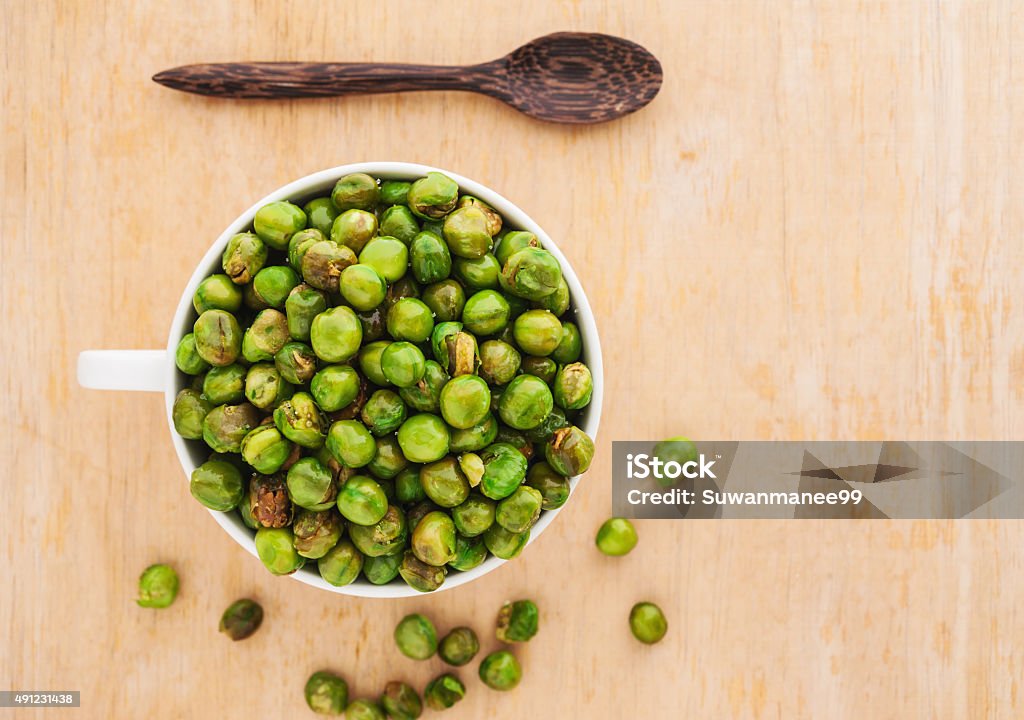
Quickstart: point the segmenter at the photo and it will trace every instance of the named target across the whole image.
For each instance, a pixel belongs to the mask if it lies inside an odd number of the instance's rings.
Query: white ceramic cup
[[[287,200],[302,204],[315,197],[328,196],[339,178],[349,173],[363,172],[382,179],[414,179],[436,170],[454,179],[462,191],[484,200],[501,214],[508,226],[532,232],[559,261],[571,294],[573,309],[583,342],[583,360],[592,371],[594,387],[591,401],[577,424],[592,438],[596,438],[602,406],[603,384],[602,356],[596,324],[585,293],[572,267],[550,237],[518,206],[481,184],[446,170],[404,162],[365,162],[327,169],[297,180],[271,193],[244,212],[223,231],[198,264],[180,298],[164,350],[89,350],[79,354],[77,373],[79,382],[83,387],[108,390],[150,391],[163,393],[169,432],[187,481],[195,468],[206,460],[211,450],[201,441],[186,441],[173,430],[171,412],[175,396],[191,380],[176,369],[174,355],[180,338],[191,331],[195,318],[192,299],[200,281],[211,274],[221,272],[221,257],[230,237],[251,228],[256,211],[269,202]],[[312,561],[291,576],[307,584],[337,593],[375,598],[416,596],[419,592],[399,581],[380,586],[371,584],[361,577],[349,585],[336,587],[324,582]],[[210,511],[211,515],[238,544],[255,557],[254,533],[244,525],[237,513]],[[492,556],[476,568],[463,572],[450,572],[440,590],[458,587],[484,575],[506,562]],[[543,512],[532,531],[531,542],[543,532],[562,509]],[[579,480],[577,476],[569,482],[573,491]]]

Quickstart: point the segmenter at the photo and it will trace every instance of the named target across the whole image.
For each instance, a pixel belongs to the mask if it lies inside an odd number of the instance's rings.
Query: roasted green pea
[[[396,645],[401,652],[408,657],[415,660],[427,660],[436,653],[438,645],[437,631],[433,623],[426,617],[418,613],[405,616],[397,625],[394,631],[394,637]]]
[[[161,609],[169,607],[175,600],[179,587],[179,578],[173,568],[165,564],[154,564],[146,568],[141,575],[139,581],[139,593],[136,601],[139,607]]]
[[[406,204],[407,194],[411,186],[411,182],[390,180],[386,180],[381,183],[380,190],[380,202],[386,205],[393,205]]]
[[[315,318],[311,327],[311,343],[316,356],[325,361],[337,363],[346,361],[355,356],[359,350],[362,340],[362,327],[353,310],[345,306],[338,306],[322,313]]]
[[[597,533],[595,542],[599,550],[603,553],[610,556],[622,556],[627,554],[636,546],[638,539],[636,531],[631,522],[625,518],[610,518],[602,524]]]
[[[522,431],[502,425],[499,426],[496,442],[508,444],[512,446],[522,454],[528,461],[532,459],[534,450],[531,442]]]
[[[407,684],[399,682],[389,682],[385,687],[384,693],[381,698],[381,705],[391,720],[417,720],[422,713],[422,702],[417,692]]]
[[[298,274],[290,267],[282,265],[277,265],[262,268],[253,280],[253,287],[255,292],[268,306],[278,308],[283,307],[288,295],[299,283]]]
[[[513,334],[516,344],[526,353],[538,356],[546,356],[551,354],[558,346],[561,339],[562,327],[560,321],[550,312],[546,310],[530,310],[517,317],[513,324]]]
[[[251,476],[249,484],[248,501],[252,514],[258,526],[270,528],[281,528],[291,525],[294,517],[294,508],[288,493],[284,478],[277,475],[267,476],[256,473]]]
[[[496,505],[494,501],[477,493],[473,493],[462,503],[452,509],[451,515],[456,528],[461,535],[468,537],[475,537],[482,534],[494,523]]]
[[[308,220],[308,226],[317,229],[326,236],[330,235],[331,227],[339,212],[330,197],[321,197],[309,201],[303,208]]]
[[[480,375],[487,383],[495,385],[504,385],[508,383],[517,375],[521,362],[521,355],[516,349],[507,343],[499,340],[488,340],[480,345],[479,349],[480,359]]]
[[[387,326],[389,334],[396,340],[406,340],[412,342],[423,342],[431,338],[434,327],[433,317],[431,311],[421,300],[414,298],[403,298],[396,302],[389,310],[387,314]]]
[[[254,220],[254,231],[269,246],[278,250],[286,250],[288,242],[293,234],[306,227],[307,219],[302,209],[291,203],[283,201],[277,201],[264,206],[257,211]]]
[[[530,429],[540,424],[553,409],[553,397],[548,385],[534,375],[519,375],[509,384],[503,393],[499,406],[499,413],[503,422],[516,429]]]
[[[186,374],[195,376],[204,372],[210,368],[210,364],[205,361],[199,354],[196,347],[195,337],[193,333],[188,333],[180,340],[175,353],[175,361],[177,368]]]
[[[379,340],[384,337],[386,330],[386,316],[383,304],[371,310],[357,313],[363,329],[363,339],[364,343],[370,343]]]
[[[522,533],[528,531],[536,522],[541,512],[543,499],[539,491],[526,485],[520,485],[507,497],[498,503],[495,514],[495,521],[511,533]]]
[[[243,298],[243,303],[246,307],[256,311],[262,310],[269,307],[255,292],[251,283],[242,286]]]
[[[523,454],[512,445],[505,443],[494,443],[483,451],[481,455],[485,468],[483,477],[480,484],[481,493],[494,500],[500,500],[512,494],[525,478],[527,467],[527,462]]]
[[[384,349],[381,355],[381,370],[389,382],[400,388],[411,387],[422,379],[426,369],[425,358],[421,350],[411,343],[402,341],[392,343]]]
[[[423,289],[421,299],[434,314],[438,323],[457,321],[462,315],[466,300],[465,292],[460,284],[454,280],[446,279],[429,285]]]
[[[557,317],[561,317],[568,311],[571,300],[569,287],[564,277],[562,277],[555,292],[539,300],[533,302],[534,307],[540,309],[545,309],[553,313]]]
[[[462,320],[466,330],[477,335],[493,335],[500,332],[509,322],[510,310],[508,303],[501,294],[493,290],[482,290],[475,293],[467,299],[463,313]]]
[[[310,328],[315,317],[327,309],[327,298],[322,292],[306,285],[302,284],[293,289],[285,303],[285,310],[289,334],[294,340],[308,341],[310,336]]]
[[[450,708],[465,696],[465,687],[459,679],[453,675],[446,673],[428,683],[424,691],[424,698],[427,705],[432,709],[438,711]]]
[[[408,249],[402,241],[393,237],[379,236],[370,240],[359,254],[359,262],[372,267],[382,277],[390,283],[396,282],[405,275],[408,265]]]
[[[558,365],[552,358],[528,355],[522,359],[521,366],[523,373],[538,377],[546,383],[553,382],[557,372]]]
[[[531,309],[531,304],[527,301],[510,294],[502,293],[502,296],[510,306],[510,321],[515,319],[525,312]],[[512,328],[510,322],[498,338],[509,342],[512,338]]]
[[[299,342],[288,342],[274,355],[275,367],[286,381],[295,385],[300,385],[309,382],[317,371],[317,356],[309,346]]]
[[[661,609],[655,604],[648,602],[641,602],[633,606],[630,613],[629,622],[632,633],[637,639],[646,644],[653,644],[659,642],[667,632],[667,621]]]
[[[288,249],[287,253],[289,266],[295,271],[300,273],[302,268],[302,259],[307,251],[315,244],[326,239],[325,235],[320,230],[313,228],[308,228],[294,234],[289,241]]]
[[[236,361],[241,354],[242,332],[236,318],[225,310],[214,309],[204,311],[195,322],[193,330],[197,353],[206,362],[213,366],[226,366]]]
[[[424,371],[421,379],[412,385],[400,389],[399,395],[408,406],[419,412],[435,412],[439,411],[440,394],[443,388],[450,378],[441,365],[432,360],[426,360],[424,364]]]
[[[391,343],[387,341],[377,341],[366,345],[361,350],[359,356],[359,361],[360,369],[365,377],[371,382],[379,386],[386,386],[391,384],[385,375],[381,366],[383,353]]]
[[[503,235],[503,236],[496,246],[494,253],[499,263],[502,267],[507,263],[509,257],[516,252],[527,247],[539,248],[540,244],[537,238],[532,232],[524,231],[511,231]]]
[[[498,423],[489,411],[482,421],[468,428],[452,430],[450,437],[450,451],[456,453],[473,452],[484,448],[494,442],[498,432]]]
[[[190,482],[190,491],[194,498],[209,509],[225,512],[234,509],[241,501],[244,493],[241,472],[233,465],[225,461],[217,460],[209,460],[192,471]]]
[[[593,441],[581,430],[575,426],[570,426],[556,431],[545,446],[545,459],[554,470],[566,476],[570,477],[584,473],[589,467],[595,451]]]
[[[246,435],[241,444],[241,454],[246,463],[253,467],[257,472],[268,475],[277,472],[288,458],[292,451],[292,443],[287,440],[273,424],[256,427]]]
[[[443,584],[447,571],[445,567],[435,567],[420,561],[410,549],[404,553],[399,573],[405,582],[411,587],[420,592],[430,592],[436,590]]]
[[[429,231],[420,232],[412,239],[410,249],[410,261],[412,273],[418,282],[425,284],[434,283],[448,278],[452,268],[452,260],[448,247],[440,237]]]
[[[406,274],[401,278],[393,282],[389,285],[387,294],[384,302],[382,305],[386,314],[396,302],[405,298],[418,298],[420,294],[420,286],[411,274]]]
[[[227,275],[219,274],[214,274],[201,281],[193,297],[193,305],[197,313],[201,314],[208,310],[216,309],[234,313],[242,307],[243,295],[242,290]]]
[[[379,197],[379,190],[376,179],[365,173],[351,173],[338,180],[332,191],[331,198],[335,206],[342,212],[352,208],[367,210],[371,209],[377,204]]]
[[[538,490],[542,497],[542,510],[552,510],[560,508],[568,499],[570,492],[570,486],[567,478],[554,471],[547,463],[542,461],[531,466],[527,474],[526,484]]]
[[[433,566],[444,566],[455,557],[455,528],[450,516],[440,511],[433,511],[424,516],[412,532],[411,541],[411,548],[416,557],[421,561]]]
[[[242,354],[246,361],[253,363],[272,359],[277,352],[291,339],[286,316],[282,313],[275,309],[266,309],[259,312],[250,327],[245,330],[242,341]]]
[[[440,459],[448,453],[450,437],[447,427],[441,418],[428,414],[417,414],[407,419],[398,430],[398,441],[405,456],[409,461],[417,463],[429,463]]]
[[[533,638],[538,631],[539,619],[539,612],[535,603],[530,600],[522,600],[513,602],[505,602],[498,616],[496,634],[498,640],[505,643],[526,642]]]
[[[522,432],[527,440],[534,443],[542,443],[548,441],[555,431],[570,424],[566,417],[565,412],[561,408],[556,405],[552,409],[551,413],[538,425]]]
[[[213,404],[199,392],[189,389],[183,389],[177,395],[172,407],[172,419],[175,430],[178,434],[187,439],[201,439],[203,435],[203,422],[206,416],[213,408]]]
[[[664,462],[677,462],[681,468],[688,462],[698,463],[699,459],[699,452],[695,444],[685,437],[677,436],[657,443],[653,449],[653,456]],[[664,487],[670,487],[678,481],[667,477],[661,478],[656,478],[657,482]]]
[[[222,256],[222,267],[225,273],[235,283],[241,285],[248,284],[264,265],[267,258],[267,248],[263,241],[256,235],[252,233],[240,233],[233,236],[229,241]]]
[[[466,537],[461,534],[457,534],[456,541],[456,554],[454,559],[448,563],[450,568],[462,571],[472,570],[482,564],[489,555],[482,536],[474,537]]]
[[[338,489],[337,484],[331,471],[326,467],[315,457],[304,457],[299,460],[288,469],[286,479],[288,492],[292,502],[305,509],[312,511],[325,511],[331,509],[335,505]]]
[[[511,254],[504,263],[500,277],[500,285],[506,292],[528,300],[538,301],[556,292],[562,277],[561,268],[556,258],[549,252],[540,248],[526,247]]]
[[[291,397],[294,391],[293,386],[283,380],[280,374],[274,365],[270,363],[258,363],[249,368],[246,375],[244,393],[247,400],[259,409],[266,410],[276,407],[279,403]]]
[[[367,476],[355,475],[349,479],[339,490],[337,501],[338,509],[347,520],[358,525],[373,525],[379,522],[387,513],[388,505],[387,498],[381,486],[374,480]]]
[[[557,372],[553,388],[553,398],[555,403],[568,410],[577,410],[587,406],[591,399],[593,388],[593,379],[589,368],[582,363],[575,362],[564,366]]]
[[[426,495],[436,504],[445,508],[452,508],[466,500],[470,491],[469,483],[454,457],[449,456],[435,462],[424,465],[420,471],[419,481]]]
[[[328,553],[318,560],[318,569],[321,576],[327,583],[338,587],[350,584],[358,577],[362,569],[364,560],[363,556],[349,539],[343,537]]]
[[[440,407],[442,415],[447,423],[454,428],[465,429],[472,427],[483,421],[489,413],[490,403],[490,392],[485,380],[475,375],[465,374],[454,378],[445,384],[441,392]]]
[[[332,241],[337,244],[348,248],[358,255],[371,239],[376,236],[378,229],[378,221],[376,215],[361,209],[349,209],[337,216],[333,223],[329,234]]]
[[[360,264],[348,266],[342,273],[339,286],[341,294],[350,305],[357,310],[366,311],[374,309],[384,301],[388,287],[383,279],[371,266]]]
[[[365,557],[362,572],[367,581],[375,585],[385,585],[397,578],[402,560],[402,553],[375,557]]]
[[[356,420],[344,420],[333,423],[330,427],[327,439],[327,447],[336,460],[346,467],[357,468],[367,465],[373,458],[376,452],[376,444],[370,431],[360,422]]]
[[[297,392],[290,398],[279,405],[273,413],[274,423],[283,435],[293,442],[305,448],[316,449],[324,445],[326,421],[311,395],[305,392]]]
[[[330,365],[317,372],[312,379],[310,385],[310,391],[317,405],[326,412],[334,412],[340,410],[354,401],[360,390],[360,381],[357,371],[348,365]]]
[[[345,713],[345,720],[386,720],[385,714],[377,704],[371,700],[359,699],[351,702],[348,706]]]
[[[431,335],[431,347],[435,360],[441,365],[444,370],[448,371],[449,359],[449,352],[447,342],[448,338],[462,331],[462,324],[458,322],[449,321],[438,323],[435,327]]]
[[[297,513],[293,525],[295,550],[302,556],[311,559],[320,559],[332,549],[342,537],[344,529],[344,523],[341,517],[333,509],[318,512],[302,510]]]
[[[427,497],[420,481],[420,471],[418,466],[406,466],[395,478],[395,487],[396,497],[399,502],[405,505],[409,505],[421,502]]]
[[[562,334],[559,344],[551,354],[552,359],[561,364],[567,364],[574,363],[579,359],[582,349],[582,341],[579,329],[573,322],[566,322],[562,324]]]
[[[354,523],[349,526],[349,534],[353,543],[362,554],[367,557],[379,557],[393,555],[400,552],[405,548],[408,538],[408,532],[405,514],[401,509],[393,505],[388,505],[385,514],[376,523],[369,525],[363,525]]]
[[[407,207],[398,205],[386,209],[381,216],[380,235],[396,237],[408,246],[420,231],[419,225],[415,217]]]
[[[492,243],[486,214],[479,207],[467,206],[455,210],[446,216],[443,225],[443,236],[452,254],[456,256],[468,258],[479,258],[490,251]]]
[[[261,419],[259,411],[247,402],[236,405],[223,405],[215,407],[203,418],[203,438],[207,445],[216,452],[231,453],[240,453],[241,443],[246,434],[259,424]]]
[[[307,704],[313,712],[326,715],[341,715],[348,705],[348,685],[343,679],[332,673],[324,671],[319,671],[310,676],[304,688],[304,693]]]
[[[467,287],[475,290],[486,289],[497,289],[499,285],[500,266],[494,255],[489,253],[477,258],[457,258],[453,264],[453,272],[455,277]]]
[[[453,180],[440,172],[429,172],[426,176],[413,182],[407,193],[407,202],[411,211],[419,217],[427,219],[436,219],[444,217],[455,208],[458,198],[459,185]]]
[[[234,641],[239,641],[252,636],[259,628],[263,619],[263,609],[258,603],[249,599],[241,599],[231,604],[223,613],[219,625],[219,631],[225,634]]]
[[[301,260],[301,269],[302,277],[305,283],[317,289],[330,293],[338,293],[341,274],[348,267],[357,263],[356,254],[348,247],[329,240],[325,240],[313,244],[306,250]]]
[[[489,654],[481,663],[479,670],[479,677],[490,688],[500,691],[506,691],[514,689],[520,682],[522,675],[521,667],[516,659],[510,652],[502,650]]]
[[[469,195],[463,195],[457,203],[457,207],[465,207],[470,206],[478,208],[483,211],[487,220],[487,232],[492,237],[498,235],[502,229],[503,222],[500,214],[496,211],[488,204],[479,198]]]
[[[271,573],[277,575],[287,575],[295,572],[305,564],[306,558],[299,555],[294,546],[294,535],[292,529],[288,527],[272,528],[262,527],[255,533],[255,546],[260,560]]]
[[[473,660],[479,650],[479,641],[474,631],[468,627],[457,627],[450,631],[440,642],[438,648],[438,653],[442,660],[450,665],[458,667],[466,665]]]
[[[383,389],[373,393],[367,401],[362,410],[361,415],[362,422],[373,434],[378,436],[387,435],[396,431],[406,419],[406,411],[405,404],[395,392]]]

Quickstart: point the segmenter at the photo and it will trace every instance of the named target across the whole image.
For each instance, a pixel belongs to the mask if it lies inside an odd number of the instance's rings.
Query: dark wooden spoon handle
[[[270,62],[197,64],[178,67],[156,74],[153,80],[170,88],[207,96],[250,99],[263,98],[299,98],[430,90],[458,90],[479,92],[501,99],[509,97],[503,64],[501,60],[472,66],[435,66],[403,64]]]

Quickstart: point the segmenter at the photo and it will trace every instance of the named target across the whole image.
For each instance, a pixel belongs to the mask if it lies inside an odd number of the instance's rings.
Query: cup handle
[[[164,392],[165,388],[164,378],[166,370],[167,350],[89,350],[79,353],[77,367],[77,380],[82,387],[103,390],[119,390]]]

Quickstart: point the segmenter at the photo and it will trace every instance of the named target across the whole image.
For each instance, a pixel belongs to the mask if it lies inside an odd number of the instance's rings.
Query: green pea
[[[358,255],[370,240],[377,235],[378,227],[378,221],[376,215],[361,209],[354,208],[345,211],[336,217],[329,232],[330,238],[334,243],[348,248]]]
[[[460,505],[468,497],[471,485],[454,457],[449,456],[435,462],[424,465],[420,470],[419,481],[424,493],[435,503],[441,507],[450,508]]]
[[[509,383],[502,395],[499,405],[499,413],[503,422],[516,429],[530,429],[540,424],[552,410],[554,403],[552,394],[548,386],[540,379],[532,375],[520,375]]]
[[[390,384],[382,369],[382,359],[383,353],[391,343],[387,341],[377,341],[364,345],[359,354],[359,363],[360,369],[365,377],[371,382],[379,386],[386,386]]]
[[[248,432],[258,425],[261,420],[260,412],[253,406],[247,403],[241,403],[237,405],[223,405],[215,407],[203,418],[203,438],[209,447],[216,452],[229,453],[240,453],[241,443]]]
[[[279,308],[283,307],[288,295],[299,283],[299,278],[296,272],[290,267],[282,265],[277,265],[262,268],[253,280],[253,288],[257,295],[270,307]]]
[[[593,442],[582,430],[574,426],[570,426],[556,430],[545,446],[545,458],[552,469],[568,477],[579,475],[585,472],[590,466],[595,450]]]
[[[513,602],[506,602],[500,611],[497,622],[496,636],[498,640],[505,643],[526,642],[533,638],[538,631],[539,619],[539,611],[535,603],[530,600],[521,600]]]
[[[424,364],[424,372],[420,380],[409,387],[401,388],[399,394],[405,403],[411,408],[419,412],[435,412],[439,411],[440,394],[444,386],[450,379],[440,364],[432,360],[426,360]]]
[[[302,260],[309,249],[318,242],[324,241],[326,237],[320,230],[313,228],[307,228],[296,233],[290,238],[287,252],[288,264],[295,272],[301,272],[302,268]]]
[[[354,523],[349,525],[349,533],[352,541],[360,552],[367,557],[376,557],[391,556],[402,553],[408,539],[408,531],[404,512],[396,506],[388,505],[384,516],[374,524],[364,525]]]
[[[449,563],[450,568],[461,571],[466,571],[476,568],[486,560],[488,552],[482,536],[474,537],[466,537],[461,534],[456,535],[456,555]]]
[[[406,204],[407,194],[411,186],[411,182],[390,180],[386,180],[381,183],[380,190],[380,200],[382,204],[389,205],[402,205]]]
[[[522,359],[521,368],[523,373],[538,377],[546,383],[553,382],[557,372],[558,364],[552,358],[548,357],[527,356]]]
[[[408,265],[408,249],[402,241],[393,237],[379,236],[370,240],[359,254],[359,262],[372,267],[382,277],[389,282],[395,282],[405,275]]]
[[[571,301],[570,291],[567,283],[564,277],[562,277],[555,291],[551,294],[539,300],[532,302],[535,308],[547,310],[551,312],[557,317],[561,317],[568,311]]]
[[[428,707],[434,710],[444,710],[453,706],[465,696],[465,687],[461,681],[453,675],[445,673],[428,683],[424,691],[424,698]]]
[[[488,383],[494,385],[505,385],[515,378],[521,364],[521,355],[512,345],[500,340],[488,340],[480,345],[479,349],[480,359],[480,376]]]
[[[255,533],[255,545],[259,558],[271,573],[277,575],[285,575],[293,573],[305,565],[306,559],[298,554],[294,546],[294,535],[291,527],[272,528],[262,527]]]
[[[475,334],[484,336],[498,333],[509,323],[510,313],[509,303],[496,290],[480,290],[467,299],[462,318],[466,330]]]
[[[568,410],[578,410],[587,406],[590,402],[593,389],[593,379],[589,368],[582,363],[576,362],[564,366],[559,370],[554,381],[553,394],[554,402]]]
[[[520,485],[507,497],[497,504],[495,516],[495,521],[505,529],[512,533],[523,533],[528,531],[536,522],[541,512],[543,499],[539,491],[526,485]]]
[[[501,286],[506,292],[528,300],[537,301],[556,292],[562,279],[561,268],[556,258],[543,248],[525,247],[510,255],[504,263],[500,277]]]
[[[431,338],[434,327],[433,315],[428,307],[420,300],[416,298],[401,298],[387,312],[387,330],[394,340],[406,340],[412,342],[423,342]]]
[[[246,361],[254,363],[272,359],[290,339],[290,334],[286,316],[282,313],[275,309],[264,309],[258,313],[251,326],[244,332],[242,342],[242,354]]]
[[[632,607],[629,617],[629,622],[632,633],[640,641],[646,644],[653,644],[659,642],[667,632],[668,626],[664,614],[658,606],[649,602],[640,602]]]
[[[419,560],[411,550],[405,552],[399,569],[399,573],[404,581],[411,587],[420,592],[431,592],[438,589],[444,582],[447,572],[445,567],[435,567]]]
[[[305,509],[312,511],[324,511],[332,508],[335,504],[338,488],[333,475],[330,470],[314,457],[304,457],[299,460],[288,469],[286,479],[288,493],[292,502]]]
[[[386,435],[395,432],[406,419],[406,406],[397,393],[386,389],[382,389],[374,392],[367,401],[362,409],[361,418],[364,424],[376,436]]]
[[[176,349],[175,356],[175,361],[177,368],[187,375],[199,375],[210,368],[210,364],[205,361],[198,353],[195,340],[195,335],[191,332],[183,336]]]
[[[322,446],[325,440],[324,433],[326,421],[311,395],[305,392],[297,392],[290,398],[281,403],[274,411],[273,415],[274,423],[283,436],[302,447],[316,450]]]
[[[333,294],[339,292],[340,277],[344,270],[357,262],[356,254],[350,248],[330,240],[325,240],[312,244],[301,257],[301,274],[305,283],[317,289]]]
[[[235,317],[227,311],[212,308],[201,313],[194,324],[193,331],[197,354],[207,363],[213,366],[226,366],[235,362],[241,354],[242,331]]]
[[[380,235],[395,237],[408,245],[413,242],[414,237],[419,233],[420,227],[415,217],[407,207],[401,205],[397,205],[386,209],[381,216]]]
[[[285,303],[285,309],[288,331],[293,340],[309,341],[311,328],[314,318],[327,309],[327,298],[322,292],[306,285],[298,285],[289,295]]]
[[[475,452],[486,447],[495,441],[498,433],[498,424],[493,415],[489,412],[482,421],[468,428],[452,430],[450,438],[450,451],[456,453]]]
[[[421,562],[437,567],[444,566],[455,557],[455,527],[449,515],[440,511],[433,511],[424,516],[412,532],[411,547],[414,554]]]
[[[396,437],[392,435],[376,438],[376,453],[373,459],[365,468],[379,480],[390,480],[396,477],[409,465],[408,461],[402,453]]]
[[[222,256],[222,268],[235,284],[243,285],[248,284],[264,265],[267,258],[267,248],[263,241],[253,233],[240,233],[233,236],[229,241]]]
[[[318,569],[321,576],[327,583],[338,587],[350,584],[358,577],[362,569],[364,560],[363,556],[349,539],[343,537],[328,553],[318,560]]]
[[[512,445],[498,442],[488,447],[481,455],[485,467],[480,486],[481,493],[494,500],[500,500],[512,494],[525,478],[527,467],[527,461],[523,454]]]
[[[320,671],[309,677],[304,689],[304,694],[309,708],[316,713],[326,715],[341,715],[348,704],[348,687],[346,681],[330,672]]]
[[[311,344],[316,355],[321,359],[328,362],[344,362],[356,355],[362,342],[362,327],[352,308],[339,306],[322,313],[315,318],[311,327]]]
[[[440,397],[440,407],[442,415],[449,425],[458,429],[468,429],[483,421],[489,413],[490,405],[490,391],[484,379],[475,375],[466,374],[454,378],[444,385]]]
[[[355,369],[348,365],[330,365],[323,368],[314,375],[310,384],[310,391],[317,405],[326,412],[336,412],[347,406],[355,400],[360,390],[360,379]]]
[[[526,353],[538,356],[548,356],[557,348],[561,340],[562,328],[560,321],[550,312],[546,310],[530,310],[516,318],[513,325],[513,336],[517,345]]]
[[[242,306],[243,294],[241,289],[227,275],[216,274],[203,279],[200,283],[193,297],[193,305],[197,313],[201,314],[208,310],[215,309],[233,313],[239,310]]]
[[[295,385],[301,385],[310,381],[317,371],[317,356],[309,346],[299,342],[288,342],[274,355],[275,367],[285,380]]]
[[[457,531],[465,537],[475,537],[480,535],[488,529],[495,522],[496,503],[492,500],[477,493],[473,493],[463,502],[452,509],[451,515]]]
[[[175,430],[178,434],[187,439],[202,439],[203,420],[213,407],[212,403],[198,391],[186,388],[178,392],[172,407],[172,419]]]
[[[303,209],[308,219],[308,225],[318,230],[325,236],[329,236],[334,219],[338,216],[338,211],[329,197],[320,197],[307,202]]]
[[[440,237],[429,231],[419,232],[411,241],[410,252],[411,269],[417,281],[424,284],[435,283],[449,277],[452,267],[452,260],[448,247]]]
[[[277,201],[261,207],[256,213],[254,220],[254,231],[267,245],[278,250],[286,250],[289,240],[294,233],[305,228],[307,221],[305,213],[297,206],[285,201]]]
[[[289,457],[293,448],[292,443],[287,440],[274,425],[262,425],[249,432],[241,442],[241,452],[243,459],[259,473],[269,475],[278,471]]]
[[[300,510],[296,515],[293,526],[295,550],[305,558],[317,560],[326,555],[340,540],[344,531],[344,522],[340,516],[332,510],[318,511]]]
[[[421,299],[433,313],[437,323],[456,321],[462,316],[466,300],[465,293],[461,284],[454,280],[446,279],[429,285],[423,289]]]
[[[326,444],[332,456],[343,465],[350,468],[358,468],[367,465],[373,458],[376,452],[376,444],[370,431],[360,422],[356,420],[341,420],[332,424],[328,433]]]
[[[347,520],[358,525],[373,525],[380,521],[387,513],[388,505],[387,498],[382,488],[376,481],[369,477],[360,475],[353,476],[340,488],[337,499],[338,510]]]
[[[419,217],[430,220],[441,218],[453,210],[458,200],[459,189],[456,182],[440,172],[433,171],[427,173],[426,177],[416,180],[407,191],[407,203],[411,211]]]
[[[371,266],[360,264],[348,266],[342,273],[339,285],[341,294],[350,305],[357,310],[368,311],[378,306],[384,301],[387,290],[387,285],[383,278]]]
[[[402,654],[414,660],[426,660],[430,658],[436,653],[438,645],[437,631],[433,623],[425,616],[417,613],[404,616],[394,629],[394,638],[396,645]]]
[[[543,498],[542,509],[547,510],[553,510],[561,507],[568,499],[570,492],[569,479],[553,470],[547,463],[542,461],[531,466],[527,475],[526,484],[538,490]]]
[[[582,349],[582,339],[578,327],[573,322],[564,322],[562,325],[562,334],[558,345],[551,354],[551,358],[560,364],[567,364],[574,363],[579,359]]]
[[[192,472],[190,480],[190,491],[193,497],[209,509],[224,512],[232,510],[241,502],[243,495],[242,476],[238,469],[230,463],[218,460],[211,460],[202,464]]]
[[[407,419],[398,430],[398,440],[403,453],[409,461],[417,463],[429,463],[440,459],[448,453],[450,436],[447,427],[441,418],[428,414],[417,414]]]
[[[479,668],[479,677],[487,686],[495,690],[502,691],[512,690],[519,684],[522,674],[521,668],[517,660],[510,652],[502,650],[489,654],[482,662]]]
[[[627,554],[636,546],[638,539],[636,531],[631,522],[625,518],[610,518],[603,523],[596,534],[596,545],[601,552],[610,556],[622,556]]]
[[[539,248],[540,244],[536,237],[533,233],[525,231],[510,231],[502,237],[500,241],[496,245],[494,253],[497,260],[502,267],[507,263],[509,257],[517,251],[527,247]]]
[[[367,581],[375,585],[385,585],[398,577],[402,558],[402,553],[375,557],[365,557],[362,572]]]
[[[173,568],[165,564],[155,564],[147,567],[141,575],[139,581],[139,595],[136,601],[139,607],[161,609],[169,607],[174,601],[179,589],[179,577]]]
[[[365,173],[351,173],[338,180],[332,191],[331,198],[335,206],[342,211],[352,208],[367,210],[374,208],[380,198],[380,193],[376,179]]]
[[[413,386],[421,380],[426,370],[426,360],[421,350],[411,343],[402,341],[392,343],[384,349],[381,355],[381,370],[389,382],[400,388],[405,388]]]
[[[489,253],[477,258],[466,258],[460,257],[455,260],[453,268],[455,277],[467,287],[478,290],[483,289],[499,289],[500,266],[494,255]]]
[[[456,209],[446,216],[443,225],[443,232],[444,238],[452,254],[460,257],[471,258],[478,258],[489,252],[492,246],[492,241],[489,232],[488,217],[480,207],[467,206]]]

